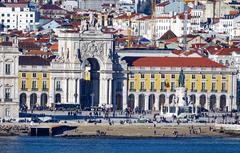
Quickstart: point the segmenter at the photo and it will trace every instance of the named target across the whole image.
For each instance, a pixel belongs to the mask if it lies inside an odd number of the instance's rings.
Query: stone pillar
[[[112,79],[108,79],[108,104],[111,105],[112,103]]]
[[[134,94],[135,99],[134,102],[134,108],[139,107],[139,95],[138,94]]]
[[[104,106],[105,105],[106,106],[107,105],[107,101],[108,89],[107,91],[108,87],[108,83],[106,78],[104,78],[103,74],[100,74],[100,94],[99,99],[100,97],[99,102],[99,106]]]
[[[168,111],[169,114],[170,112],[170,106],[169,99],[169,95],[167,95],[166,100],[165,104],[166,103],[167,103]]]
[[[48,87],[49,89],[49,103],[48,101],[47,106],[51,107],[54,103],[55,95],[55,87],[56,81],[54,77],[51,77],[50,83],[50,87]]]
[[[200,108],[200,100],[199,96],[196,96],[195,109],[195,114],[197,114],[197,110],[199,106]]]
[[[127,79],[124,79],[123,82],[123,89],[122,93],[123,103],[123,110],[127,108],[128,93],[127,83]],[[136,105],[135,103],[134,105]]]
[[[147,95],[145,95],[144,99],[145,97],[145,106],[144,110],[149,110],[148,104],[149,102],[149,96]]]
[[[219,110],[220,110],[220,96],[216,95],[216,109]]]
[[[157,95],[155,95],[155,101],[154,105],[155,111],[159,111],[159,96]]]

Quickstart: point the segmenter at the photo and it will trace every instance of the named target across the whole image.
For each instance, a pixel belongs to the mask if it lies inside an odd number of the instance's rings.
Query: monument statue
[[[185,87],[185,76],[183,72],[183,70],[181,70],[179,77],[179,87]]]
[[[98,23],[97,16],[95,14],[91,13],[89,15],[89,26],[92,27],[96,27],[97,23]]]

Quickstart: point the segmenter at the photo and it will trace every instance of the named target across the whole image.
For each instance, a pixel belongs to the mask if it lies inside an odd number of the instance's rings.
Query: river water
[[[91,138],[87,139],[79,138],[63,138],[41,137],[0,137],[0,153],[240,153],[240,138],[168,138],[146,139],[109,139]]]

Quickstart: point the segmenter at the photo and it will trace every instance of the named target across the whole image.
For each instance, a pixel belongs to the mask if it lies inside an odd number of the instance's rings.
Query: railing
[[[191,92],[197,92],[197,90],[196,89],[192,89]]]
[[[146,89],[140,89],[141,92],[146,92]]]
[[[62,91],[62,88],[56,88],[56,91]]]
[[[203,92],[207,92],[207,90],[205,89],[200,90]]]
[[[38,88],[32,88],[32,91],[38,91]]]
[[[172,89],[169,91],[173,92],[176,92],[176,89]]]
[[[128,91],[132,92],[136,92],[136,89],[131,89]]]
[[[21,88],[21,91],[27,91],[29,89],[25,88]]]
[[[221,92],[227,93],[227,90],[226,89],[222,89]]]
[[[50,89],[46,88],[42,88],[42,91],[48,91]]]
[[[151,92],[156,92],[156,89],[150,89]]]
[[[211,92],[217,92],[217,90],[216,89],[212,89]]]
[[[159,91],[164,92],[168,91],[166,90],[168,89],[162,89]]]
[[[12,102],[12,99],[9,98],[5,98],[4,101],[7,102]]]

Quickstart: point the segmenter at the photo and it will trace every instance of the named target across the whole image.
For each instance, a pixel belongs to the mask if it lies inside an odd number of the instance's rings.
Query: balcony
[[[131,89],[128,91],[132,92],[136,92],[136,89]]]
[[[191,92],[197,92],[197,90],[196,89],[192,89]]]
[[[212,89],[211,92],[217,92],[217,90],[216,89]]]
[[[42,88],[43,89],[41,90],[46,92],[50,89],[46,88]]]
[[[146,92],[146,89],[140,89],[140,92]]]
[[[56,88],[56,91],[62,91],[62,88]]]
[[[156,92],[156,89],[150,89],[150,92]]]
[[[226,93],[227,93],[227,90],[226,89],[222,89],[221,92]]]
[[[25,88],[21,88],[21,91],[27,91],[29,89]]]
[[[206,89],[202,89],[201,92],[207,92],[207,90]]]
[[[162,89],[159,91],[164,92],[168,91],[166,90],[168,89]]]
[[[12,102],[12,99],[10,98],[6,98],[5,97],[4,102]]]
[[[32,88],[32,91],[38,91],[38,88]]]

